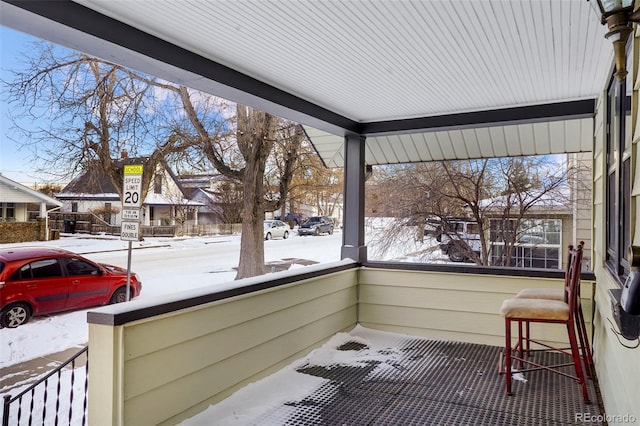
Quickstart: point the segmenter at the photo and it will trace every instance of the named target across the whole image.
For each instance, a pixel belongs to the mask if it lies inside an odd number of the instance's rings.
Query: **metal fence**
[[[81,350],[68,360],[46,375],[37,382],[15,396],[5,395],[3,409],[2,426],[36,425],[40,424],[45,425],[87,425],[88,379],[88,346]]]

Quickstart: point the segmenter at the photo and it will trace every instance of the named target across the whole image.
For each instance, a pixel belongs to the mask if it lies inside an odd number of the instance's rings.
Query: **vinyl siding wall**
[[[364,327],[437,339],[460,341],[504,347],[504,320],[499,311],[503,300],[512,297],[523,288],[534,287],[561,288],[563,284],[562,280],[556,279],[485,275],[462,273],[389,270],[385,269],[361,268],[360,273],[359,323]],[[539,339],[551,342],[567,342],[566,327],[554,325],[542,326],[533,324],[532,331]],[[581,297],[588,330],[591,325],[593,283],[582,280]]]
[[[640,422],[640,349],[628,349],[623,346],[611,329],[614,321],[608,289],[620,287],[604,266],[606,251],[606,155],[605,144],[606,100],[604,92],[597,104],[597,110],[594,128],[593,173],[593,205],[594,271],[598,285],[595,292],[594,331],[594,359],[605,410],[609,416],[631,416]],[[640,246],[640,219],[637,213],[637,205],[640,194],[640,173],[638,173],[640,130],[639,122],[640,114],[638,106],[639,99],[638,90],[640,80],[638,70],[638,56],[640,41],[635,31],[633,69],[629,68],[629,78],[633,78],[632,106],[631,119],[627,121],[627,140],[631,139],[633,144],[632,155],[632,204],[631,208],[632,244]],[[616,418],[609,418],[609,425],[630,423],[618,422]]]
[[[350,269],[282,286],[215,302],[114,327],[98,324],[89,324],[90,354],[90,395],[101,395],[89,401],[89,424],[138,425],[173,424],[190,417],[249,383],[266,376],[302,357],[338,332],[351,330],[357,324],[357,269]],[[272,275],[262,280],[274,279]]]

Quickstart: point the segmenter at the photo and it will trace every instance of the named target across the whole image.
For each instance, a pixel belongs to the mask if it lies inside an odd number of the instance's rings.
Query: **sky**
[[[16,144],[7,139],[10,134],[11,122],[8,117],[9,108],[5,101],[6,87],[2,82],[0,100],[0,171],[4,176],[21,183],[27,183],[39,181],[41,176],[37,174],[27,151],[18,149]],[[38,39],[0,25],[0,80],[4,81],[11,80],[12,76],[9,70],[14,69],[21,54],[29,48],[29,42]]]

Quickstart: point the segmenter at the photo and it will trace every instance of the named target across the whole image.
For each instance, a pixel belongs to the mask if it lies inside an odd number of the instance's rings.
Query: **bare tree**
[[[201,110],[186,87],[181,87],[180,93],[188,122],[175,130],[182,138],[197,141],[208,161],[221,173],[229,178],[242,183],[243,194],[241,248],[237,279],[264,274],[264,256],[263,223],[265,211],[275,211],[280,207],[287,193],[299,146],[305,135],[299,126],[282,120],[265,112],[241,105],[237,105],[237,116],[235,137],[218,138],[213,136],[207,128]],[[270,156],[274,154],[274,147],[285,139],[290,146],[278,161],[281,172],[278,177],[278,190],[275,194],[265,191],[265,173]]]
[[[23,71],[14,72],[12,81],[3,83],[8,88],[6,101],[12,104],[14,128],[19,136],[14,142],[30,149],[34,156],[34,162],[41,164],[40,171],[58,174],[59,178],[68,179],[82,170],[103,170],[119,193],[122,189],[122,163],[133,160],[120,160],[120,152],[126,150],[134,157],[144,157],[142,196],[146,194],[157,165],[170,155],[182,152],[191,145],[191,141],[174,137],[166,123],[167,117],[175,114],[175,96],[178,92],[175,86],[104,60],[59,48],[49,43],[39,42],[25,56],[26,65]],[[22,126],[18,122],[28,122],[30,127]]]
[[[102,169],[118,192],[122,189],[122,163],[133,161],[119,159],[119,153],[126,149],[132,157],[144,157],[142,196],[146,194],[156,167],[162,161],[170,159],[177,162],[209,164],[226,176],[242,184],[243,194],[241,254],[237,279],[264,273],[263,220],[265,211],[274,211],[281,205],[288,190],[299,147],[305,136],[300,126],[248,107],[240,106],[232,114],[230,105],[220,99],[142,74],[103,60],[57,48],[50,44],[40,43],[35,56],[31,51],[25,72],[15,72],[13,82],[2,82],[9,87],[7,100],[16,106],[17,118],[31,118],[31,123],[45,123],[41,128],[21,128],[15,119],[14,124],[23,137],[18,143],[30,146],[37,158],[46,161],[48,170],[59,170],[61,175],[69,177],[81,170]],[[265,192],[265,170],[276,145],[286,143],[284,154],[278,161],[280,173],[277,178],[277,192]]]
[[[293,204],[303,204],[315,207],[319,215],[333,215],[337,207],[342,204],[343,188],[343,168],[327,168],[322,162],[318,155],[310,144],[303,144],[299,153],[290,188],[290,193],[289,198]]]
[[[216,193],[218,202],[217,205],[220,211],[219,216],[223,223],[230,224],[242,223],[243,205],[243,197],[242,184],[238,182],[230,180],[227,180],[219,185],[219,189]]]
[[[499,258],[493,257],[493,264],[511,265],[513,249],[526,231],[527,216],[548,214],[557,206],[568,206],[571,200],[566,186],[570,176],[577,171],[571,167],[560,167],[546,157],[519,157],[517,158],[486,159],[403,165],[385,168],[367,187],[367,204],[369,213],[399,218],[378,241],[383,250],[389,250],[397,236],[404,235],[406,225],[422,225],[427,220],[440,226],[439,232],[447,236],[460,257],[469,259],[478,264],[489,265],[491,260],[491,243],[499,241],[504,247]],[[477,230],[479,247],[474,247],[458,227],[452,226],[452,218],[464,218],[473,223]]]

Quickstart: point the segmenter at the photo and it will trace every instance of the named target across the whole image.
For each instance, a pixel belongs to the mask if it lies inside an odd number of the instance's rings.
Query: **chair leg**
[[[582,355],[584,360],[585,366],[585,371],[588,377],[592,377],[592,371],[594,371],[594,365],[587,332],[586,326],[581,305],[578,309],[577,316],[579,330],[579,334],[581,342],[582,348]]]
[[[505,318],[505,347],[504,351],[505,363],[505,370],[506,392],[507,395],[512,395],[512,391],[511,388],[512,384],[511,361],[511,322],[509,318]]]
[[[524,367],[523,359],[524,357],[524,348],[523,343],[525,339],[523,336],[523,321],[519,320],[517,321],[518,327],[518,340],[517,351],[519,359],[519,369],[523,369]],[[528,325],[528,321],[525,321],[527,325]]]
[[[581,386],[584,400],[585,403],[590,403],[587,387],[585,379],[582,368],[582,363],[580,351],[577,341],[575,329],[576,329],[576,325],[572,320],[567,323],[567,328],[575,370],[578,382]]]

